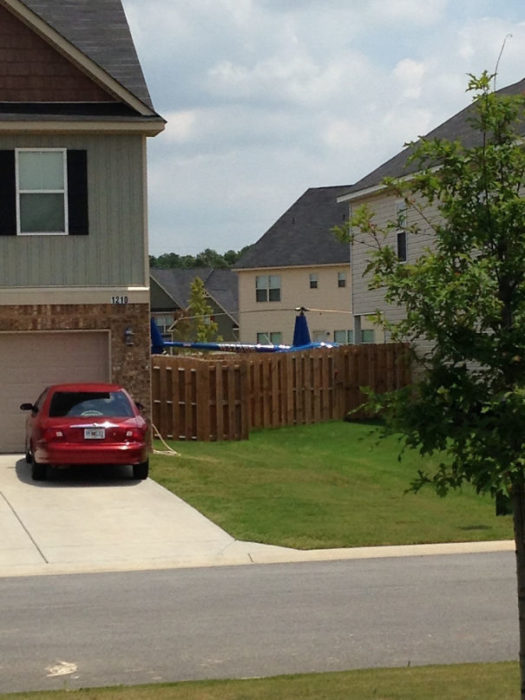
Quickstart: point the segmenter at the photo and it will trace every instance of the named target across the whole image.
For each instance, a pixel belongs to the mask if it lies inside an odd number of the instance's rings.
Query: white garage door
[[[24,428],[26,415],[18,409],[22,402],[34,402],[46,386],[53,383],[83,381],[109,381],[109,333],[100,332],[0,333],[0,452],[24,452]]]

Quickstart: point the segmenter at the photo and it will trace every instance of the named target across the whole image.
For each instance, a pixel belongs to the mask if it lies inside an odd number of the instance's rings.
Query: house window
[[[326,330],[313,330],[312,333],[312,340],[315,342],[327,342],[330,338],[330,332]]]
[[[268,275],[263,275],[259,276],[256,276],[256,302],[277,302],[281,300],[281,280],[280,276]]]
[[[345,345],[346,344],[353,344],[353,330],[334,330],[334,341],[339,344]]]
[[[169,330],[173,323],[175,319],[174,314],[162,314],[158,315],[154,314],[154,319],[159,330],[162,335],[165,339],[169,339]]]
[[[309,276],[309,285],[311,289],[317,289],[318,287],[318,275],[312,272]]]
[[[282,332],[270,332],[257,332],[257,344],[269,344],[278,345],[282,344]]]
[[[403,201],[398,201],[396,204],[396,221],[398,229],[396,236],[397,257],[400,262],[406,262],[407,258],[407,238],[405,229],[407,220],[407,204]]]
[[[361,342],[364,343],[374,343],[375,341],[375,330],[373,329],[363,329],[365,330],[361,330]]]
[[[407,249],[406,232],[402,231],[397,233],[397,255],[399,262],[406,262],[407,258]]]
[[[17,150],[17,217],[19,234],[47,233],[68,234],[67,204],[66,155],[65,149],[36,151],[22,150]]]
[[[85,150],[55,149],[30,149],[0,150],[0,235],[33,235],[37,234],[52,235],[88,235],[87,153]]]
[[[342,288],[346,287],[346,273],[344,272],[338,272],[338,288]]]

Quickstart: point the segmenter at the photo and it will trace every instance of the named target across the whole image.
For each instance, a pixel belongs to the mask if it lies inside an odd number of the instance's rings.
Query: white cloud
[[[416,99],[420,97],[422,89],[422,85],[425,74],[425,65],[421,62],[416,61],[407,58],[400,61],[394,68],[393,73],[399,84],[403,97],[410,99]]]
[[[168,112],[163,115],[167,122],[165,131],[162,136],[163,140],[172,143],[182,143],[193,139],[196,135],[196,126],[197,116],[195,111],[183,111],[179,112]]]
[[[377,21],[381,21],[387,24],[394,22],[403,24],[426,25],[431,25],[442,19],[448,4],[448,0],[409,0],[370,0],[364,5],[368,7],[369,16]]]
[[[465,74],[493,70],[506,34],[511,33],[500,63],[499,87],[523,78],[524,27],[521,0],[464,0],[454,3],[446,0],[280,0],[150,0],[123,0],[155,106],[168,120],[167,130],[149,143],[150,222],[152,254],[197,252],[209,246],[221,251],[254,242],[308,186],[353,183],[400,150],[403,143],[429,131],[468,103]]]

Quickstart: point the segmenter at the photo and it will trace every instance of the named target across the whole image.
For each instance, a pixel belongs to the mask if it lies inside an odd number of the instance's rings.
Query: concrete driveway
[[[513,548],[513,542],[498,542],[299,551],[282,547],[238,541],[183,501],[150,479],[143,481],[132,480],[128,468],[97,470],[80,469],[58,472],[45,482],[32,482],[29,469],[22,455],[0,455],[0,576],[139,570],[181,567],[222,565],[436,554],[470,551],[494,551]]]
[[[240,543],[180,499],[150,479],[143,481],[131,480],[131,470],[121,467],[95,471],[84,468],[53,473],[48,481],[32,482],[30,470],[22,455],[1,455],[0,463],[0,576],[53,573],[140,569],[250,562],[247,543]]]

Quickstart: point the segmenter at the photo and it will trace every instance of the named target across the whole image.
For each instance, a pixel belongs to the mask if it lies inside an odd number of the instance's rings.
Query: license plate
[[[94,440],[93,439],[99,440],[105,438],[105,428],[84,428],[84,439]]]

